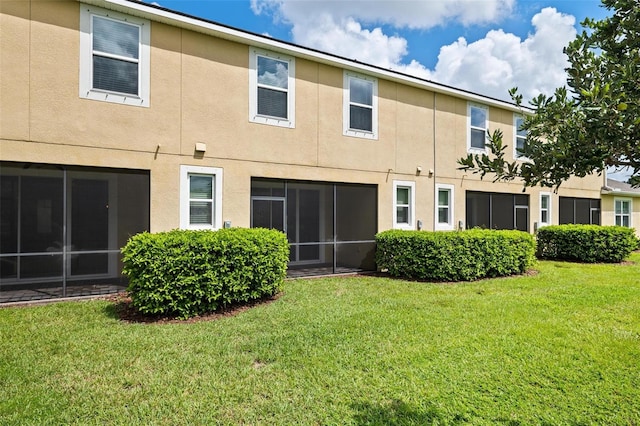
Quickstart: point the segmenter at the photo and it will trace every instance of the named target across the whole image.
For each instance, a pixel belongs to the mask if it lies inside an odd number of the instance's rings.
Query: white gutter
[[[209,21],[148,4],[135,1],[123,0],[77,0],[80,2],[136,16],[228,40],[239,43],[262,48],[321,63],[353,71],[361,72],[387,80],[467,100],[516,112],[531,111],[528,107],[520,108],[514,104],[452,87],[439,84],[405,74],[384,69],[367,64],[289,43],[229,27]]]
[[[601,195],[612,195],[619,196],[636,197],[640,197],[640,191],[634,192],[630,191],[626,191],[610,188],[609,187],[605,188],[603,187],[601,190]]]

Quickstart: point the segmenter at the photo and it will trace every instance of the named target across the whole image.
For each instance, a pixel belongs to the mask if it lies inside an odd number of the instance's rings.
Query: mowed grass
[[[257,306],[235,316],[208,322],[171,324],[136,324],[120,322],[110,302],[100,300],[0,309],[0,424],[135,424],[146,425],[239,424],[397,425],[452,424],[640,424],[640,254],[634,253],[628,265],[587,265],[557,262],[540,262],[534,275],[456,284],[434,284],[373,277],[348,277],[287,281],[282,296],[275,302]]]

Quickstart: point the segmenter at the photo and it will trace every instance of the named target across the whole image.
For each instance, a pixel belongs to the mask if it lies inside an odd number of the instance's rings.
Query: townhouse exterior
[[[243,31],[145,3],[130,0],[4,1],[0,4],[0,144],[1,215],[0,220],[0,301],[70,296],[115,291],[125,285],[119,251],[129,236],[142,231],[159,232],[177,228],[268,227],[286,231],[291,246],[290,273],[299,275],[374,270],[375,233],[388,229],[453,230],[478,226],[533,232],[539,226],[562,223],[600,223],[602,177],[571,178],[557,193],[545,188],[522,188],[521,182],[497,183],[458,170],[456,160],[471,152],[484,152],[484,133],[501,128],[510,147],[522,145],[525,136],[517,130],[522,112],[509,103]]]
[[[603,223],[608,224],[633,228],[640,222],[640,188],[633,188],[629,184],[612,179],[607,179],[601,191],[602,215],[602,219]],[[640,237],[639,229],[635,228],[636,236]]]

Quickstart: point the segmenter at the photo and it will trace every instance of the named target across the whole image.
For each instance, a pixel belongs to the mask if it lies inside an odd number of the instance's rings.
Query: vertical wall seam
[[[320,104],[321,106],[320,99],[320,68],[321,64],[317,63],[316,66],[317,70],[316,81],[317,102],[316,111],[317,116],[316,125],[316,164],[315,162],[316,167],[319,167],[320,163],[319,164],[320,148]]]
[[[29,5],[29,23],[28,54],[28,105],[28,132],[27,136],[29,141],[31,141],[32,112],[31,92],[32,90],[32,62],[31,58],[32,50],[32,34],[33,28],[32,3],[30,0]]]
[[[436,201],[438,196],[436,183],[438,174],[436,164],[436,156],[437,152],[436,147],[436,106],[437,94],[434,90],[433,95],[433,118],[432,116],[433,136],[432,140],[433,146],[433,157],[432,161],[433,167],[433,192],[432,203],[433,201],[432,211],[434,215],[433,222],[433,229],[436,230],[437,214],[437,208]],[[455,198],[449,202],[455,204]],[[452,217],[451,219],[454,223],[456,219]]]

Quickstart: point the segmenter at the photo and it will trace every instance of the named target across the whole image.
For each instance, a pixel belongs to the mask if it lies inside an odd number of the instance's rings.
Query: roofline
[[[601,191],[601,195],[611,195],[615,196],[634,197],[640,197],[640,192],[634,192],[619,190],[610,190],[602,188]]]
[[[209,20],[137,0],[76,0],[80,3],[84,3],[142,17],[147,19],[203,33],[243,44],[275,51],[296,57],[338,67],[352,71],[360,72],[384,79],[464,99],[472,102],[476,102],[517,112],[531,112],[530,108],[523,106],[519,107],[515,104],[414,76],[325,52],[232,27]]]

